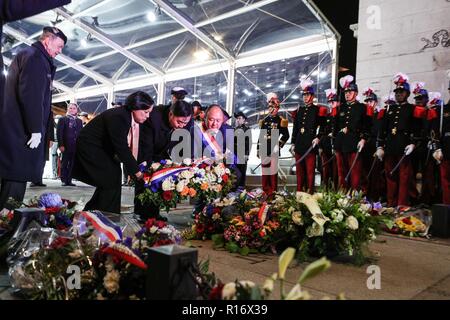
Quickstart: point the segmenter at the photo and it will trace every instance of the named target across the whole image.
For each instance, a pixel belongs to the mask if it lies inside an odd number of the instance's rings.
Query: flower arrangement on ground
[[[189,159],[185,159],[183,164],[176,164],[169,160],[163,160],[157,163],[152,164],[148,171],[144,173],[144,179],[146,191],[137,198],[144,203],[151,203],[164,209],[168,212],[177,205],[180,201],[189,198],[199,198],[208,200],[218,198],[230,191],[232,184],[232,179],[230,170],[222,163],[214,163],[208,160],[193,162]]]

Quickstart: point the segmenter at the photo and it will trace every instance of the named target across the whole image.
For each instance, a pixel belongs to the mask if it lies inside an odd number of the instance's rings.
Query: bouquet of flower
[[[11,211],[7,209],[2,209],[4,210],[0,211],[0,237],[1,237],[7,232],[11,230],[10,222],[11,222],[14,216],[13,211]]]
[[[281,224],[280,233],[276,236],[285,240],[284,245],[298,246],[300,261],[315,257],[323,256],[334,257],[346,255],[351,257],[354,262],[358,264],[364,261],[363,247],[369,242],[375,239],[379,226],[380,218],[371,214],[373,209],[372,205],[365,202],[361,195],[356,194],[350,195],[338,192],[329,192],[312,195],[303,193],[276,199],[275,207],[279,214],[279,220]]]
[[[231,252],[238,252],[243,255],[246,255],[251,252],[265,252],[270,249],[270,250],[274,251],[272,234],[280,227],[279,223],[276,219],[270,212],[270,205],[264,202],[260,207],[253,208],[242,216],[237,216],[231,220],[229,225],[224,232],[225,247]]]
[[[154,163],[144,175],[144,180],[146,189],[144,193],[139,196],[139,200],[144,203],[151,203],[159,207],[164,208],[168,213],[171,208],[175,208],[180,201],[189,197],[194,198],[198,197],[205,200],[219,198],[224,194],[228,193],[231,188],[231,172],[221,163],[215,164],[210,161],[205,160],[192,163],[191,159],[185,159],[182,164],[176,164],[169,160],[163,160],[158,163]]]
[[[133,244],[133,248],[138,248],[140,251],[144,251],[149,248],[154,247],[166,245],[176,244],[180,244],[182,240],[181,233],[172,226],[162,221],[157,220],[153,218],[147,220],[142,229],[136,233],[136,239]]]

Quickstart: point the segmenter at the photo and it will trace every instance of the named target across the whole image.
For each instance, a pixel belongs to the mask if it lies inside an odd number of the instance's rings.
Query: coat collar
[[[49,62],[51,67],[55,69],[53,59],[48,53],[41,42],[39,41],[36,42],[31,45],[36,48],[42,52],[42,53],[46,58]]]

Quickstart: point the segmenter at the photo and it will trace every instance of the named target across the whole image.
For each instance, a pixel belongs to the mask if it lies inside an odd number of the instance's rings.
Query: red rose
[[[7,220],[10,221],[12,220],[14,216],[14,212],[13,211],[9,211],[7,215]]]
[[[209,295],[209,299],[212,300],[221,300],[222,298],[222,292],[224,285],[224,284],[220,282],[217,286],[212,289]]]
[[[227,183],[229,180],[228,174],[227,176],[226,174],[222,176],[222,181],[223,179],[224,183]]]
[[[155,226],[159,228],[160,229],[164,228],[164,226],[165,228],[167,224],[163,221],[159,220],[158,220],[156,221],[155,222]]]
[[[204,225],[202,224],[198,224],[196,227],[196,231],[198,234],[202,234],[205,230]]]
[[[162,196],[165,201],[171,201],[173,198],[173,192],[171,191],[167,191],[163,192]]]
[[[203,163],[199,165],[199,169],[204,169],[208,167],[208,165],[204,163]]]
[[[152,228],[155,223],[155,218],[150,218],[152,219],[148,219],[145,224],[145,228],[149,230],[150,229]]]
[[[410,217],[406,217],[408,218],[405,218],[401,221],[404,221],[402,222],[408,225],[412,225],[412,221],[411,221]]]

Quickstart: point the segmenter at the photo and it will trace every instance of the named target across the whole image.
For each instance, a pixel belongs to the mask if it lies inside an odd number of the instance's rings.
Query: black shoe
[[[43,182],[35,183],[32,182],[30,185],[30,187],[45,187],[48,185],[41,183]]]

